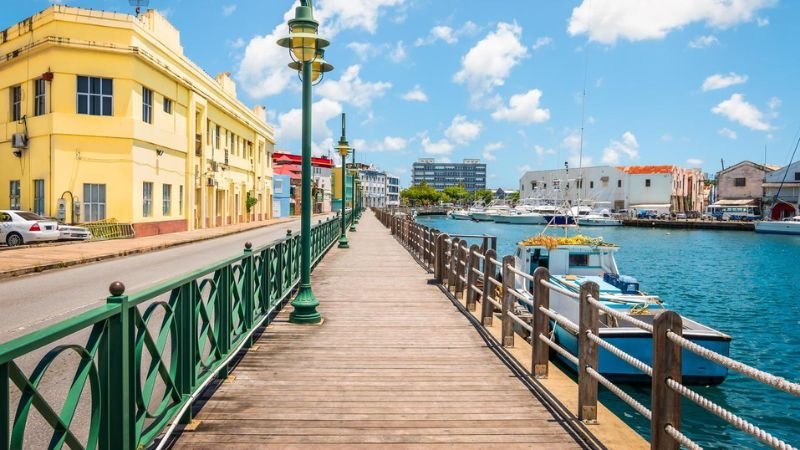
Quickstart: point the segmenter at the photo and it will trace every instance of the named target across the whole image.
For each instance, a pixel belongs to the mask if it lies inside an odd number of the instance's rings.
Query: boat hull
[[[469,214],[465,214],[451,213],[450,216],[452,219],[457,220],[472,220]]]
[[[478,212],[470,214],[470,216],[472,220],[489,222],[493,220],[492,216],[487,213],[476,213]]]
[[[587,218],[579,218],[577,223],[581,226],[622,226],[622,220],[599,218],[601,219]]]
[[[492,219],[495,223],[512,223],[511,220],[514,216],[508,215],[494,215],[493,214]]]
[[[653,361],[652,351],[653,347],[652,337],[647,332],[641,332],[637,329],[622,328],[618,329],[600,329],[600,337],[617,348],[652,367]],[[722,383],[727,376],[728,372],[727,368],[711,362],[685,349],[682,352],[682,379],[684,384],[701,385],[714,385]],[[599,373],[613,381],[633,383],[651,383],[651,378],[603,348],[599,348]],[[724,336],[684,334],[684,337],[696,344],[728,357],[730,348],[730,339]],[[554,329],[556,341],[573,355],[578,355],[578,344],[577,337],[563,328],[556,325]],[[559,359],[573,370],[578,370],[575,366],[559,354]]]
[[[755,224],[755,232],[762,234],[773,234],[796,235],[800,235],[800,222],[786,221],[757,221]]]
[[[508,216],[505,218],[509,221],[507,223],[515,224],[532,225],[544,225],[547,223],[543,215],[534,215],[522,214],[515,216]]]
[[[545,215],[544,218],[547,224],[554,225],[575,225],[575,219],[573,216],[555,215],[556,216],[549,215]]]

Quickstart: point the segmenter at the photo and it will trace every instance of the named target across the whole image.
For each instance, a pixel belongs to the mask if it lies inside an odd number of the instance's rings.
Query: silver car
[[[67,225],[63,224],[58,224],[59,236],[59,240],[63,241],[66,240],[88,240],[92,238],[92,234],[88,228],[80,226]]]
[[[33,242],[53,241],[58,240],[60,235],[57,222],[40,216],[31,212],[12,210],[2,210],[0,213],[0,243],[3,242],[10,246],[16,246]]]

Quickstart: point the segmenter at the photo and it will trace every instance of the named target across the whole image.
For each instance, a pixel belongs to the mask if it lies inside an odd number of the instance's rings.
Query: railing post
[[[588,336],[588,332],[598,336],[599,318],[597,308],[589,302],[589,297],[599,300],[599,286],[591,281],[581,284],[580,292],[578,349],[579,347],[579,363],[578,380],[579,384],[578,415],[579,420],[592,423],[597,421],[597,407],[598,381],[588,373],[587,366],[599,371],[598,364],[599,348]]]
[[[445,258],[446,254],[445,250],[447,245],[448,234],[442,233],[437,236],[435,244],[434,276],[438,283],[442,284],[444,282],[445,274]]]
[[[461,278],[466,276],[466,269],[468,265],[468,250],[466,241],[463,240],[459,242],[457,254],[457,261],[456,268],[457,272],[456,277],[456,295],[461,294],[463,299],[465,284],[465,281]]]
[[[243,291],[242,300],[244,303],[244,320],[246,332],[248,332],[252,329],[254,322],[255,296],[254,291],[255,287],[254,260],[252,250],[252,242],[245,242],[244,257],[242,261]],[[248,348],[252,345],[252,334],[247,340],[245,347]],[[313,236],[314,230],[311,231]],[[313,254],[311,259],[313,262]],[[312,238],[312,243],[315,241]]]
[[[508,269],[515,265],[513,256],[507,255],[502,259],[503,288],[501,304],[502,336],[502,346],[514,346],[514,340],[513,321],[509,315],[509,311],[513,313],[513,304],[515,297],[510,293],[514,286],[515,273]]]
[[[108,319],[108,327],[103,348],[100,357],[100,366],[104,404],[100,441],[100,448],[111,449],[131,450],[136,448],[135,423],[135,407],[136,383],[134,371],[135,365],[134,357],[135,331],[134,317],[131,310],[135,307],[129,305],[128,296],[124,295],[125,287],[121,282],[113,282],[109,289],[111,296],[107,298],[107,303],[119,306],[119,312]]]
[[[481,320],[482,325],[487,326],[491,326],[493,322],[493,316],[494,306],[489,300],[494,289],[494,284],[489,280],[495,276],[496,269],[495,264],[491,261],[496,258],[496,252],[490,249],[484,253],[483,291],[482,297]]]
[[[469,262],[467,266],[466,307],[468,311],[475,311],[476,307],[475,291],[474,288],[476,284],[477,277],[475,270],[480,266],[480,261],[478,256],[480,248],[477,244],[473,244],[469,251]]]
[[[231,291],[233,287],[232,272],[231,266],[225,266],[219,270],[219,279],[217,280],[217,293],[218,297],[215,306],[215,319],[218,323],[217,329],[219,333],[217,337],[217,343],[221,354],[227,355],[230,350],[231,312]],[[223,379],[228,377],[228,366],[224,365],[219,368],[218,378]]]
[[[458,253],[460,238],[452,238],[452,241],[450,247],[449,263],[448,278],[448,284],[447,282],[448,291],[454,291],[456,282],[456,269],[458,262]]]
[[[652,389],[651,449],[659,449],[678,450],[681,446],[666,431],[666,426],[670,425],[677,430],[680,430],[681,415],[681,395],[673,390],[666,384],[667,380],[671,379],[679,383],[682,381],[681,372],[682,358],[680,346],[672,341],[667,336],[667,332],[671,331],[677,335],[682,335],[682,320],[679,314],[672,311],[665,311],[658,315],[654,323],[653,340],[653,366]]]
[[[550,332],[550,318],[540,311],[540,308],[549,309],[549,303],[550,289],[542,283],[550,280],[549,270],[544,267],[539,267],[534,272],[534,302],[532,343],[532,375],[536,378],[548,378],[549,356],[549,346],[544,342],[539,339],[539,335],[549,336]]]

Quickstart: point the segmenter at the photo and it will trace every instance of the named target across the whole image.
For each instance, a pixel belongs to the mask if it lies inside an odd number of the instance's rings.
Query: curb
[[[66,261],[61,261],[46,263],[0,272],[0,280],[12,278],[33,273],[40,273],[48,270],[59,269],[127,256],[137,255],[193,243],[200,242],[241,233],[290,222],[298,218],[293,216],[292,218],[281,218],[277,222],[240,230],[235,230],[211,236],[206,236],[195,239],[160,244],[148,247],[127,250],[123,250],[112,253]]]

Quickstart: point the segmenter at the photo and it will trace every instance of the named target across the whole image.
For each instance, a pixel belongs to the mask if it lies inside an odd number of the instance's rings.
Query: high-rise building
[[[272,172],[273,130],[265,121],[266,112],[263,107],[249,108],[237,99],[235,82],[225,73],[213,78],[185,56],[178,31],[154,9],[137,16],[56,5],[1,31],[0,48],[0,209],[18,208],[49,216],[63,215],[67,222],[91,222],[111,219],[133,224],[137,237],[269,218],[272,213]]]
[[[477,159],[464,159],[462,163],[451,163],[437,162],[433,159],[422,158],[413,163],[412,170],[412,181],[414,185],[418,185],[424,182],[440,191],[449,186],[454,186],[461,185],[469,192],[474,192],[486,188],[486,164]]]

